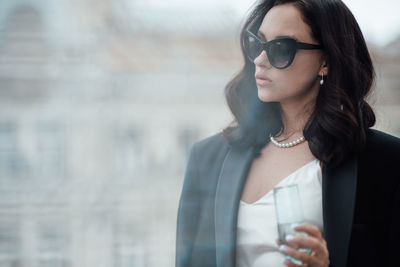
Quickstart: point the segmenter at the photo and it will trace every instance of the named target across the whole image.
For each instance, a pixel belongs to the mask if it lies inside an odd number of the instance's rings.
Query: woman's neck
[[[305,105],[291,104],[281,104],[281,113],[283,128],[279,136],[286,138],[288,138],[291,136],[295,137],[299,137],[303,135],[303,130],[309,118],[313,111],[314,105],[309,103]]]

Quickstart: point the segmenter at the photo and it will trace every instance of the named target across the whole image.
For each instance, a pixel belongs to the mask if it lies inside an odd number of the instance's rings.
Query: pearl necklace
[[[305,141],[305,140],[304,136],[303,136],[299,138],[294,141],[287,143],[281,143],[277,142],[271,134],[270,135],[270,139],[273,144],[281,148],[283,147],[284,148],[292,147]]]

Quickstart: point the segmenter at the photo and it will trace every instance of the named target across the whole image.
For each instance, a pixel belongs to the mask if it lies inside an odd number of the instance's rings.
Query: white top
[[[273,190],[270,191],[254,203],[250,204],[240,201],[238,215],[237,228],[236,267],[257,267],[274,266],[274,267],[285,266],[282,261],[285,259],[279,251],[275,240],[278,236],[273,194]],[[323,235],[322,196],[322,187],[321,189],[322,174],[319,160],[315,159],[293,172],[278,183],[275,187],[293,184],[298,184],[305,219],[305,223],[316,225]]]

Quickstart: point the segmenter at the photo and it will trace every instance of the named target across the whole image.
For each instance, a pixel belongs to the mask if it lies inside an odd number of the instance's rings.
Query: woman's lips
[[[273,81],[259,78],[256,78],[256,81],[257,85],[261,86],[265,86],[270,84],[270,83]]]
[[[265,86],[270,84],[272,81],[272,80],[268,78],[268,77],[264,75],[256,74],[255,76],[257,85],[261,86]]]

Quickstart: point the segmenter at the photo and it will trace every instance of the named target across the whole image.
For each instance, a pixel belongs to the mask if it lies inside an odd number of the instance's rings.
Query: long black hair
[[[275,135],[282,130],[283,126],[280,110],[280,104],[276,102],[265,103],[258,99],[254,75],[255,67],[253,63],[248,60],[244,53],[243,46],[244,30],[249,29],[253,32],[257,32],[265,15],[273,6],[289,3],[294,5],[301,12],[304,22],[310,26],[314,39],[324,46],[324,52],[327,57],[329,72],[317,96],[315,108],[305,125],[303,133],[313,155],[325,164],[332,165],[340,164],[349,155],[362,149],[365,143],[367,130],[375,124],[375,116],[373,110],[365,100],[369,94],[375,78],[375,73],[366,43],[356,20],[351,12],[341,0],[262,0],[252,11],[243,26],[240,36],[241,45],[244,61],[244,65],[240,72],[225,86],[225,96],[229,107],[235,118],[233,122],[223,130],[223,134],[233,146],[255,147],[258,154],[263,146],[267,145],[269,134]]]

